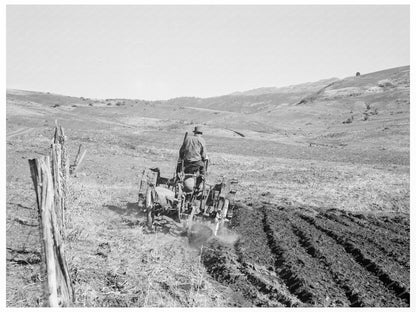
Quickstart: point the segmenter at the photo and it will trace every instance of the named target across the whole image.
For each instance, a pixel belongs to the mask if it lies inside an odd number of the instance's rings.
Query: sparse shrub
[[[383,79],[385,80],[382,80],[378,82],[378,86],[383,88],[394,87],[394,85],[391,80],[387,79]]]
[[[308,101],[306,99],[302,99],[301,101],[296,104],[298,105],[304,104]]]
[[[378,109],[376,108],[374,108],[374,110],[370,112],[370,114],[375,115],[379,114],[378,113]]]
[[[349,124],[352,123],[353,120],[353,116],[350,117],[346,119],[346,120],[341,123],[345,124]]]
[[[83,228],[79,226],[75,226],[75,227],[70,229],[67,234],[66,239],[67,242],[73,242],[77,241],[81,239],[84,233],[84,228]]]

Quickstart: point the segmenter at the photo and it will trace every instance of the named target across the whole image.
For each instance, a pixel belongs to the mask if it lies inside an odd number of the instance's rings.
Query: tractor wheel
[[[219,202],[218,208],[220,209],[220,214],[219,219],[216,224],[215,228],[214,235],[217,235],[219,231],[220,232],[224,225],[224,222],[228,212],[229,206],[229,199],[227,199],[221,198]]]
[[[151,187],[150,186],[147,190],[145,200],[145,205],[147,213],[147,224],[149,228],[149,229],[153,229],[154,215],[154,203],[153,192]]]

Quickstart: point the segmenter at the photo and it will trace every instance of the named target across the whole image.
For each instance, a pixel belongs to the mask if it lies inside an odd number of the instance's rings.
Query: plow
[[[194,222],[202,223],[211,225],[214,235],[218,235],[230,220],[233,216],[237,180],[223,178],[218,183],[212,184],[207,183],[203,177],[198,173],[185,173],[184,170],[183,162],[178,161],[176,173],[173,178],[168,178],[162,177],[158,168],[146,168],[143,172],[140,183],[139,194],[139,205],[145,213],[147,218],[147,225],[150,230],[154,230],[155,226],[155,219],[159,216],[168,215],[184,226],[185,230],[189,232]],[[205,169],[208,167],[208,161],[204,161]]]

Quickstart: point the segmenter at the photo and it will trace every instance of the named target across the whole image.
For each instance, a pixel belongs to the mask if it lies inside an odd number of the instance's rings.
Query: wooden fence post
[[[69,167],[69,162],[66,143],[67,138],[65,135],[63,127],[58,125],[57,119],[55,121],[55,129],[53,141],[53,144],[60,144],[60,156],[59,154],[60,162],[59,170],[60,174],[60,196],[61,204],[60,204],[62,212],[64,213],[67,208],[66,200],[68,191]],[[63,214],[62,221],[64,222],[65,219]]]
[[[55,208],[55,195],[57,194],[54,190],[54,179],[51,172],[51,165],[49,157],[47,156],[41,158],[29,160],[32,179],[36,194],[39,216],[40,217],[41,241],[44,258],[46,274],[45,285],[46,303],[51,307],[69,306],[74,298],[74,294],[64,253],[64,248],[61,234],[62,230],[57,219]]]
[[[47,302],[50,307],[58,307],[58,302],[56,280],[56,273],[54,252],[52,247],[53,245],[53,241],[51,225],[51,212],[53,208],[54,195],[53,190],[53,183],[51,174],[49,157],[44,157],[42,158],[29,160],[32,176],[32,178],[37,196],[38,202],[37,201],[41,224],[40,225],[42,234],[42,246],[44,251],[46,266],[46,272],[47,280],[46,284],[47,288]]]
[[[64,133],[64,129],[60,126],[61,134],[61,166],[62,170],[61,171],[63,176],[62,181],[62,194],[63,192],[62,200],[63,200],[62,204],[63,210],[66,210],[67,206],[66,200],[67,198],[68,189],[69,169],[69,160],[66,143],[67,138]]]
[[[51,157],[52,161],[51,166],[52,170],[52,174],[54,185],[54,199],[55,211],[57,218],[58,224],[61,230],[65,227],[64,220],[63,199],[62,179],[61,156],[61,144],[52,144],[51,149]]]

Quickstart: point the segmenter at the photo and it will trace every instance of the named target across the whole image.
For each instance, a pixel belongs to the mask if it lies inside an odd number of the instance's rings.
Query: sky
[[[157,100],[185,96],[210,97],[262,87],[284,86],[334,77],[342,78],[354,75],[358,70],[362,74],[410,64],[410,6],[366,6],[362,5],[336,6],[159,6],[130,5],[108,6],[28,6],[8,5],[6,11],[6,88],[49,92],[67,95],[95,98],[127,98]]]

